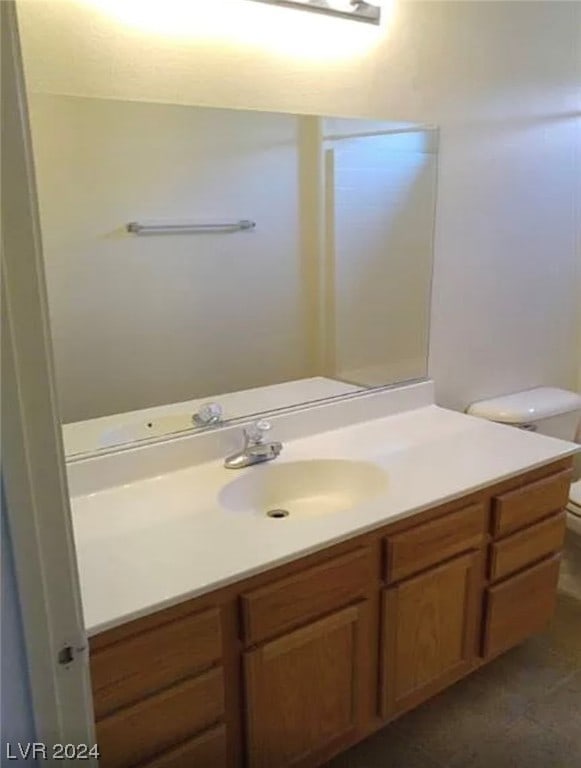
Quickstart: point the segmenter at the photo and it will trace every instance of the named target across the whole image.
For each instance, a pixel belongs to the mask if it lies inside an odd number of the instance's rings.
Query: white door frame
[[[88,662],[88,649],[83,620],[61,434],[57,411],[47,301],[35,182],[15,0],[0,0],[2,73],[2,307],[2,472],[27,656],[36,739],[49,745],[60,743],[93,744],[95,736]]]

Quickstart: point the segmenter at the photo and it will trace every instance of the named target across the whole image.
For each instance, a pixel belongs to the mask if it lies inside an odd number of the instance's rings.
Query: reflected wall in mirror
[[[227,420],[426,376],[438,136],[435,128],[387,121],[355,120],[31,93],[29,101],[58,389],[67,454],[77,455],[196,427],[192,419],[204,402],[218,401]],[[126,224],[199,225],[230,224],[242,220],[255,222],[254,228],[132,234]]]

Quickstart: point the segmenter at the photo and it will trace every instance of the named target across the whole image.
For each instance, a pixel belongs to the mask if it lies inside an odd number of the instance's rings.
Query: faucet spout
[[[240,469],[260,463],[272,460],[279,456],[283,447],[281,442],[275,441],[266,442],[264,435],[271,427],[270,423],[265,421],[259,421],[249,427],[244,429],[244,445],[241,450],[227,457],[224,462],[224,466],[228,469]]]

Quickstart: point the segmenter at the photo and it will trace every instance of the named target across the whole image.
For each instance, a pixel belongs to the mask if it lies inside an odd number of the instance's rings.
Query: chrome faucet
[[[234,469],[241,469],[256,464],[272,460],[279,456],[283,446],[280,442],[267,442],[265,439],[265,433],[271,429],[271,425],[268,421],[260,420],[243,430],[244,440],[244,446],[241,450],[227,457],[224,462],[225,468]]]

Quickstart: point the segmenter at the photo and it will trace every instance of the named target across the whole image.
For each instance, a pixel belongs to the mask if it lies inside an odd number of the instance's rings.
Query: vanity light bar
[[[129,233],[137,235],[160,234],[189,233],[205,233],[234,232],[238,231],[251,230],[257,226],[255,221],[243,219],[238,221],[218,223],[181,223],[177,224],[161,223],[145,223],[131,222],[126,225],[126,228]]]
[[[333,15],[349,19],[379,25],[381,16],[381,9],[379,5],[363,0],[254,0],[261,2]]]

